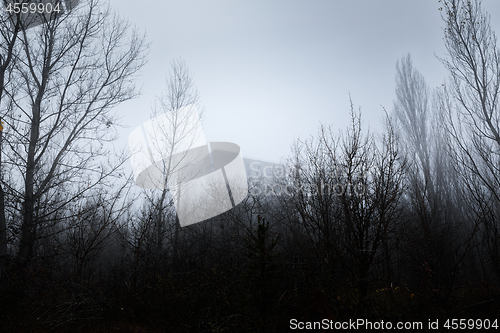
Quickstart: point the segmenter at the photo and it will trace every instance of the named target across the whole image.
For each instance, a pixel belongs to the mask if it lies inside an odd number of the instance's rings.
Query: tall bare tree
[[[173,189],[168,186],[178,181],[179,175],[197,154],[189,151],[193,148],[201,148],[197,145],[205,140],[201,127],[201,116],[193,111],[199,108],[199,95],[194,83],[193,76],[182,59],[172,60],[170,73],[166,80],[165,91],[156,100],[153,107],[151,124],[147,134],[150,147],[153,152],[151,158],[155,158],[160,176],[154,176],[162,178],[154,181],[161,185],[161,193],[154,190],[148,197],[149,204],[154,206],[152,219],[146,219],[154,224],[156,232],[156,251],[159,255],[164,249],[164,240],[167,236],[170,240],[169,245],[174,262],[176,261],[180,229],[178,218],[167,221],[167,216],[171,216],[174,209]]]
[[[2,36],[0,46],[1,50],[0,61],[0,105],[3,105],[2,100],[5,90],[6,78],[8,83],[12,78],[12,67],[13,59],[17,57],[21,49],[19,47],[19,34],[31,23],[37,22],[38,24],[47,22],[48,20],[55,19],[59,11],[44,15],[37,14],[31,15],[22,14],[20,10],[12,12],[13,1],[3,1],[2,5],[5,6],[5,10],[2,10],[0,16],[0,25],[2,32]],[[0,277],[4,277],[4,271],[6,266],[7,250],[7,230],[5,206],[5,197],[4,186],[0,180]],[[2,130],[0,130],[0,177],[4,176],[1,169],[1,156],[3,136],[3,126],[2,115],[0,115]],[[17,1],[21,7],[23,3],[29,4],[29,1]],[[10,12],[6,9],[11,8]]]
[[[9,175],[2,185],[8,188],[8,217],[14,221],[19,221],[17,263],[23,267],[33,258],[39,231],[52,222],[49,218],[56,212],[66,212],[69,205],[88,196],[94,187],[105,184],[112,176],[116,176],[117,164],[106,167],[100,158],[109,154],[102,143],[115,139],[110,128],[118,121],[112,110],[118,104],[137,96],[138,92],[134,84],[133,79],[145,62],[146,43],[144,38],[125,21],[99,0],[89,0],[77,8],[58,14],[55,18],[29,30],[21,30],[16,36],[20,51],[13,56],[9,82],[5,82],[3,119],[5,123],[3,155],[3,168]]]
[[[500,275],[500,226],[498,222],[500,215],[500,110],[499,104],[500,82],[500,52],[497,46],[497,37],[490,24],[490,16],[482,7],[480,1],[442,0],[443,19],[445,22],[444,39],[448,57],[441,60],[451,74],[449,81],[441,92],[439,104],[446,123],[447,132],[450,138],[448,147],[454,157],[455,165],[467,190],[473,221],[480,224],[484,236],[483,240],[498,278]]]
[[[456,238],[457,231],[463,232],[463,218],[458,211],[457,192],[459,187],[447,151],[443,147],[446,141],[436,104],[423,76],[413,66],[411,58],[408,54],[397,63],[396,84],[396,98],[394,102],[394,114],[398,122],[398,127],[403,146],[408,159],[408,168],[407,173],[410,220],[406,229],[411,231],[404,236],[408,244],[412,244],[407,254],[415,261],[413,268],[423,268],[419,272],[415,272],[414,276],[432,277],[430,283],[433,290],[439,290],[445,283],[451,283],[456,275],[452,274],[458,266],[459,259],[463,258],[464,253],[459,251],[460,245],[449,243]]]
[[[19,49],[15,47],[18,40],[18,36],[22,28],[22,20],[15,20],[14,16],[8,15],[7,11],[2,10],[0,17],[0,26],[2,33],[0,48],[0,106],[3,106],[2,100],[4,95],[6,80],[10,81],[10,73],[12,61],[16,56]],[[7,248],[7,229],[5,207],[5,197],[4,186],[0,180],[0,279],[4,276],[4,271],[6,266]],[[0,130],[0,178],[3,174],[1,167],[2,163],[1,155],[2,155],[3,127],[1,132]],[[0,120],[2,126],[2,115],[0,115]],[[3,5],[8,4],[4,0]]]

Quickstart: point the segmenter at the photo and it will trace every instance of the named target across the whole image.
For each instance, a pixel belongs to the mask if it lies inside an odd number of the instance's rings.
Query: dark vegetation
[[[294,143],[292,156],[268,179],[253,179],[248,197],[234,209],[202,223],[180,228],[168,190],[146,190],[134,196],[133,183],[122,174],[120,157],[104,161],[103,156],[110,156],[101,143],[109,139],[114,122],[112,107],[137,95],[132,79],[144,63],[147,47],[143,38],[96,1],[85,2],[79,13],[67,12],[36,30],[23,31],[21,19],[15,26],[4,16],[0,64],[1,117],[5,128],[2,138],[0,204],[0,332],[287,332],[292,318],[302,321],[365,319],[376,321],[426,321],[436,318],[500,318],[500,112],[497,101],[500,88],[500,57],[488,16],[476,1],[442,1],[448,58],[442,60],[451,78],[437,90],[429,89],[408,55],[397,63],[395,108],[386,117],[384,133],[377,137],[363,130],[361,114],[351,107],[349,129],[337,135],[332,128],[322,125],[316,137]],[[191,77],[182,62],[174,62],[166,94],[159,99],[158,112],[170,112],[198,101]],[[278,194],[267,191],[271,183]]]

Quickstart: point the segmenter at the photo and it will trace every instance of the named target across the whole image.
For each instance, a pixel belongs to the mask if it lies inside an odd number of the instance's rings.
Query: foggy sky
[[[446,77],[446,72],[436,56],[445,56],[439,0],[329,1],[251,0],[180,0],[139,2],[135,0],[112,0],[110,4],[139,29],[145,30],[152,45],[147,64],[138,80],[143,87],[144,94],[139,98],[121,105],[116,110],[122,117],[122,123],[129,127],[120,131],[119,147],[125,147],[129,133],[149,118],[154,97],[162,93],[172,60],[181,57],[194,75],[195,82],[200,92],[200,101],[205,110],[204,130],[207,141],[227,141],[239,144],[244,156],[276,162],[289,155],[293,139],[303,139],[316,134],[320,123],[331,125],[337,129],[344,129],[348,124],[350,93],[356,108],[361,107],[365,128],[378,132],[382,130],[383,107],[391,112],[394,95],[395,62],[408,52],[412,55],[414,66],[423,74],[431,88],[440,85]],[[500,32],[500,3],[492,0],[482,2],[491,15],[494,29]]]

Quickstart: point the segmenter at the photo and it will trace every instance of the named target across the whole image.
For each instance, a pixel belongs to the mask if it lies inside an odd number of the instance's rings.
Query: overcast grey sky
[[[148,62],[138,82],[143,85],[144,94],[139,98],[121,105],[117,110],[123,117],[123,123],[129,127],[122,131],[118,146],[125,147],[128,135],[134,128],[149,119],[154,98],[162,92],[172,59],[182,57],[192,72],[205,110],[204,130],[207,141],[227,141],[239,144],[244,156],[277,162],[288,155],[294,139],[316,135],[320,123],[331,125],[335,128],[344,129],[349,121],[349,92],[356,107],[361,107],[365,126],[380,132],[384,106],[390,112],[394,97],[395,62],[408,52],[412,55],[414,66],[422,72],[431,88],[440,85],[446,77],[445,69],[436,57],[445,55],[441,20],[438,0],[382,0],[378,1],[296,0],[156,0],[145,2],[134,0],[111,0],[112,6],[139,28],[145,30],[152,45]],[[500,33],[500,1],[482,1],[492,17],[492,26]]]

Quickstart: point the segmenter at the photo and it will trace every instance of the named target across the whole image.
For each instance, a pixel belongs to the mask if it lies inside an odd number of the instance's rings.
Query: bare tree
[[[14,24],[13,17],[8,15],[7,12],[2,10],[0,17],[0,26],[2,38],[0,44],[0,106],[3,106],[4,89],[6,82],[10,81],[10,75],[12,61],[16,56],[19,50],[15,48],[21,28],[21,20],[17,20],[16,24]],[[0,278],[4,277],[4,272],[6,264],[7,250],[7,228],[5,206],[5,195],[3,182],[3,173],[1,168],[2,162],[3,120],[0,114],[0,126],[2,126],[2,130],[0,130],[0,214]],[[7,4],[4,0],[3,5]]]
[[[317,144],[310,140],[302,144],[303,151],[297,149],[292,194],[288,199],[299,215],[299,220],[303,227],[304,232],[315,245],[318,255],[327,266],[336,265],[346,273],[353,286],[359,291],[358,298],[361,311],[368,294],[368,287],[374,280],[373,268],[388,259],[388,254],[383,252],[384,243],[392,237],[401,214],[400,202],[403,191],[404,159],[400,156],[394,129],[389,121],[388,131],[383,135],[380,149],[371,134],[363,135],[360,115],[356,114],[351,104],[351,116],[352,122],[346,134],[337,139],[333,134],[331,128],[321,128]],[[329,272],[334,272],[339,270],[330,268]]]
[[[404,237],[409,248],[406,254],[414,261],[413,267],[418,269],[413,275],[430,279],[431,289],[437,291],[444,285],[450,287],[453,283],[458,266],[467,251],[458,242],[459,233],[466,236],[465,244],[471,237],[471,231],[464,224],[464,218],[459,211],[458,198],[459,186],[447,150],[443,149],[446,139],[441,123],[436,103],[431,103],[431,93],[422,75],[413,67],[410,54],[397,62],[396,87],[396,99],[394,103],[394,113],[398,123],[398,127],[408,161],[407,169],[409,222]]]
[[[424,186],[427,197],[426,200],[433,200],[435,190],[434,179],[431,178],[431,156],[432,143],[431,138],[432,134],[432,130],[431,126],[432,116],[429,109],[429,91],[426,82],[419,72],[413,68],[410,55],[409,54],[397,63],[396,86],[396,100],[394,103],[394,112],[404,135],[406,144],[406,149],[411,155],[411,161],[415,161],[412,166],[417,177],[423,174]]]
[[[201,127],[201,116],[196,112],[199,100],[199,95],[194,83],[193,77],[184,62],[180,59],[172,61],[171,71],[169,76],[166,80],[165,92],[157,98],[153,107],[152,118],[146,127],[146,133],[149,143],[150,159],[154,161],[156,168],[146,176],[145,183],[154,190],[147,197],[148,203],[154,207],[153,216],[156,233],[156,251],[158,255],[163,251],[165,237],[171,238],[169,244],[174,262],[176,262],[179,239],[180,225],[177,217],[168,222],[166,218],[174,209],[175,186],[183,180],[183,174],[188,169],[187,164],[195,161],[202,155],[200,149],[208,151]],[[141,147],[136,147],[131,143],[131,154],[135,154]],[[155,192],[159,188],[162,192]]]
[[[500,112],[499,104],[500,80],[500,53],[498,48],[496,35],[490,24],[490,17],[481,6],[480,1],[442,0],[443,19],[445,23],[444,36],[448,57],[441,60],[450,73],[450,80],[440,94],[440,108],[445,119],[447,132],[450,138],[448,147],[454,157],[455,167],[469,192],[468,201],[473,212],[472,219],[481,225],[485,238],[483,239],[498,278],[500,274],[500,258],[499,245],[500,235],[498,221],[500,214]]]
[[[4,132],[3,167],[9,171],[9,179],[2,185],[7,186],[9,198],[8,215],[13,219],[18,217],[21,221],[17,257],[17,264],[25,266],[33,257],[39,231],[52,222],[48,219],[56,212],[68,212],[67,207],[91,194],[91,190],[98,185],[104,185],[114,176],[118,177],[119,161],[106,166],[100,158],[109,154],[103,143],[115,139],[110,129],[118,121],[111,108],[138,95],[138,91],[133,84],[133,79],[145,62],[146,42],[142,36],[108,7],[97,0],[90,0],[82,6],[60,14],[56,18],[30,30],[23,30],[16,36],[21,50],[13,59],[9,82],[4,85],[5,93],[4,120],[7,126]],[[41,209],[50,205],[50,210]]]

